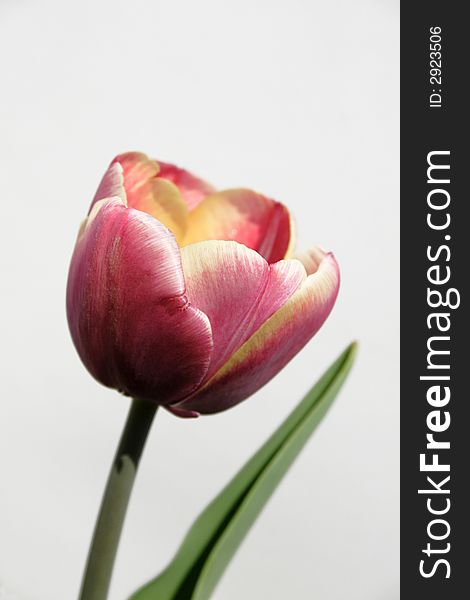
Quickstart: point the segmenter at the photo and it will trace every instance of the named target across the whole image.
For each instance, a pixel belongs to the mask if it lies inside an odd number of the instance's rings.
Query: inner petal
[[[290,216],[285,206],[248,189],[232,189],[208,195],[189,215],[187,232],[183,245],[188,245],[199,241],[212,239],[223,240],[233,240],[243,244],[259,253],[270,263],[276,262],[286,257],[291,245],[292,229]]]
[[[169,163],[158,161],[159,169],[159,177],[167,180],[173,183],[179,190],[190,211],[194,209],[204,198],[210,194],[215,192],[215,189],[208,183],[186,170]]]

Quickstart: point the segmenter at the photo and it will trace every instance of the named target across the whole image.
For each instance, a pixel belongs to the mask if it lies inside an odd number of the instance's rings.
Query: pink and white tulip
[[[292,228],[290,216],[285,206],[247,189],[236,189],[218,192],[205,182],[175,166],[151,160],[141,153],[127,153],[114,159],[99,186],[88,215],[80,229],[70,267],[67,291],[67,315],[73,340],[84,365],[99,382],[129,395],[157,403],[183,417],[222,411],[250,396],[275,375],[318,331],[333,307],[339,289],[339,270],[333,255],[315,248],[293,259],[286,259],[292,247]]]

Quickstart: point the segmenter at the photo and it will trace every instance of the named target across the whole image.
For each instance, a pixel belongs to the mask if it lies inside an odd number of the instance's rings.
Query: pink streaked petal
[[[145,213],[125,207],[118,199],[98,202],[84,225],[72,258],[67,289],[67,312],[70,330],[81,359],[94,377],[104,385],[118,389],[130,395],[164,404],[172,403],[194,391],[206,374],[212,350],[212,337],[210,324],[206,315],[187,301],[179,249],[174,237],[166,227]]]
[[[267,319],[286,302],[289,297],[299,288],[306,277],[305,268],[297,261],[282,261],[270,266],[258,253],[236,242],[220,241],[205,241],[182,248],[182,264],[187,287],[188,300],[208,316],[212,326],[214,349],[206,379],[215,373],[224,363],[252,334]]]
[[[301,287],[306,278],[306,273],[297,260],[282,260],[270,265],[269,279],[263,295],[263,298],[258,307],[251,327],[244,337],[245,341],[254,332],[258,330],[264,322],[283,306],[288,299]]]
[[[197,411],[203,414],[218,412],[227,409],[243,400],[255,392],[273,377],[294,357],[319,329],[328,316],[334,305],[338,292],[340,279],[338,266],[332,254],[326,254],[315,248],[308,254],[310,267],[313,268],[313,263],[319,260],[318,268],[306,278],[302,286],[266,321],[192,397],[180,403],[178,408]]]
[[[189,211],[193,210],[206,196],[216,191],[210,184],[195,176],[189,172],[172,164],[158,161],[159,168],[160,168],[158,176],[171,182],[176,185],[185,201]]]
[[[145,154],[137,152],[129,152],[116,157],[112,164],[121,164],[123,171],[123,180],[126,193],[128,206],[147,213],[153,216],[169,228],[180,243],[183,238],[187,228],[187,217],[188,209],[177,186],[171,182],[159,176],[159,164],[154,160],[148,158]]]
[[[285,206],[250,190],[244,189],[232,189],[208,195],[189,215],[187,235],[184,239],[184,245],[210,239],[225,240],[233,240],[243,244],[261,254],[269,263],[273,263],[286,257],[290,249],[292,241],[292,225],[289,213]]]
[[[125,192],[124,185],[123,170],[120,164],[111,164],[102,179],[90,207],[89,214],[96,202],[101,200],[115,197],[120,198],[123,203],[127,204],[126,194]]]

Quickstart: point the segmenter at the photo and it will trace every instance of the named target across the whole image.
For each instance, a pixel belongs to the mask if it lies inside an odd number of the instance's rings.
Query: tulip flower
[[[67,315],[73,340],[84,365],[99,382],[133,397],[161,405],[178,415],[187,417],[223,411],[250,396],[274,376],[318,331],[333,307],[339,288],[339,270],[333,255],[316,247],[295,258],[288,258],[292,249],[292,223],[286,206],[247,189],[218,190],[188,172],[169,164],[152,160],[139,153],[127,153],[114,158],[99,187],[88,214],[80,229],[70,267],[67,292]]]

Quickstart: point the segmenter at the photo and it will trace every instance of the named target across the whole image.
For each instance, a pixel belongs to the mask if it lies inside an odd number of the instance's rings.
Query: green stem
[[[153,420],[158,406],[141,400],[133,399],[106,485],[90,548],[82,582],[79,600],[106,600],[108,593],[115,558],[129,500],[141,455]]]

